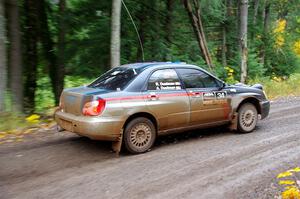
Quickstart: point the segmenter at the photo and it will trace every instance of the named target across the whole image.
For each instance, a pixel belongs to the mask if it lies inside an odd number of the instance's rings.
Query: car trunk
[[[67,89],[62,92],[60,102],[62,108],[64,112],[76,115],[82,115],[82,109],[85,103],[86,103],[93,100],[98,96],[101,94],[107,93],[109,91],[102,89],[93,88],[87,87],[79,87],[77,88]]]

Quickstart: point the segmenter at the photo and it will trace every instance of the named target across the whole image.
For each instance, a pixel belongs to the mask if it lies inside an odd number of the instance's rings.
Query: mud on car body
[[[97,140],[108,140],[118,144],[116,151],[120,150],[121,143],[124,143],[127,150],[133,153],[140,153],[145,152],[151,148],[157,136],[169,133],[178,132],[199,128],[228,124],[230,128],[243,133],[254,131],[258,120],[267,117],[269,113],[270,104],[266,97],[261,85],[247,86],[242,84],[228,85],[221,80],[197,66],[181,63],[157,63],[143,63],[129,64],[114,68],[102,75],[88,86],[66,89],[61,93],[60,107],[55,113],[55,120],[62,129]]]

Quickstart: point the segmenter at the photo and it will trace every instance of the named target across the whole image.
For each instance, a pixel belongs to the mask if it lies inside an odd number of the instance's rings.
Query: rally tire
[[[248,133],[252,132],[255,128],[258,121],[258,113],[256,107],[251,103],[246,103],[242,104],[238,111],[238,119],[237,128],[238,132],[243,133]]]
[[[132,120],[126,125],[124,133],[124,143],[125,147],[130,153],[137,154],[147,152],[153,145],[155,141],[156,137],[156,130],[154,125],[152,121],[147,118],[143,117],[139,117]]]

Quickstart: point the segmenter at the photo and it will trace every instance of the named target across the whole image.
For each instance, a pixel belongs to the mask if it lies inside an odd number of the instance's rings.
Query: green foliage
[[[39,113],[45,113],[45,110],[50,110],[51,111],[54,106],[54,97],[52,91],[48,88],[51,88],[50,84],[50,80],[48,76],[43,76],[45,77],[40,77],[37,82],[37,87],[35,99],[36,104],[35,111]],[[76,87],[86,85],[92,82],[94,80],[92,79],[86,78],[78,76],[66,76],[65,79],[64,84],[66,89],[67,88]]]
[[[66,76],[65,81],[65,88],[68,88],[81,86],[86,85],[92,82],[95,78],[94,79],[92,78],[86,78],[78,76]]]
[[[256,79],[263,81],[262,77],[266,76],[279,78],[291,76],[287,84],[294,84],[293,78],[296,78],[292,74],[300,71],[300,58],[293,50],[293,46],[296,41],[300,41],[300,18],[299,14],[300,6],[300,0],[270,0],[270,12],[268,25],[264,22],[265,1],[259,1],[257,16],[254,23],[254,0],[249,0],[248,49],[248,69],[249,79]],[[64,15],[66,39],[65,46],[65,87],[73,87],[86,84],[110,68],[110,57],[111,1],[85,0],[69,0]],[[143,44],[145,61],[181,61],[197,65],[207,69],[205,62],[202,57],[189,17],[181,1],[174,1],[172,11],[167,9],[167,1],[157,0],[150,1],[134,0],[124,0],[135,22]],[[202,21],[207,42],[215,67],[213,73],[230,83],[234,83],[240,79],[240,63],[238,33],[238,8],[235,0],[229,8],[228,1],[210,0],[201,0],[200,4]],[[121,64],[143,61],[139,41],[131,20],[123,7],[121,18]],[[42,112],[54,106],[53,94],[49,77],[49,69],[44,58],[39,56],[37,88],[35,92],[36,112]],[[51,37],[55,43],[53,51],[57,52],[59,8],[58,1],[46,0],[48,18]],[[274,33],[279,19],[284,19],[288,23],[281,33]],[[226,67],[222,63],[222,47],[224,36],[226,40]],[[276,46],[276,42],[283,38],[283,43],[280,47]],[[9,95],[7,95],[7,104],[11,104]],[[40,44],[38,50],[38,54],[42,54]],[[24,11],[21,16],[24,22]],[[13,110],[8,105],[8,110]]]
[[[204,60],[203,60],[188,17],[181,1],[175,1],[171,19],[171,32],[166,32],[167,19],[168,13],[166,1],[157,0],[151,1],[129,0],[125,2],[136,24],[143,42],[145,61],[182,61],[199,65],[206,68]],[[68,76],[94,77],[106,71],[109,67],[110,23],[111,1],[83,0],[70,0],[68,4],[68,9],[66,15],[67,31],[66,60],[67,64],[66,71]],[[271,10],[268,34],[264,33],[264,22],[262,16],[265,4],[260,0],[255,25],[254,21],[254,1],[249,1],[249,32],[248,36],[249,44],[248,70],[250,77],[275,74],[285,76],[295,71],[299,60],[290,49],[297,36],[295,32],[298,17],[296,5],[298,0],[286,3],[280,0],[271,1]],[[221,61],[222,27],[226,28],[227,65],[235,70],[234,79],[239,79],[240,64],[238,52],[238,30],[237,5],[233,3],[230,9],[225,1],[214,1],[203,0],[200,4],[203,23],[209,49],[215,64],[217,73],[224,70]],[[128,63],[142,60],[139,41],[128,14],[122,8],[122,26],[121,63]],[[289,24],[285,36],[286,42],[284,49],[278,50],[274,49],[274,40],[272,32],[278,18],[285,14]],[[49,13],[55,31],[56,22],[57,3],[51,3],[53,12]],[[166,34],[170,34],[171,42],[166,41]],[[261,56],[265,51],[265,61]]]
[[[5,113],[0,113],[0,132],[8,131],[14,129],[26,127],[27,125],[24,119],[24,116],[11,112],[3,112]]]
[[[299,72],[294,74],[290,75],[290,77],[286,79],[277,76],[269,77],[259,77],[249,80],[249,84],[261,83],[263,85],[264,89],[267,94],[268,98],[273,99],[274,99],[285,96],[299,96],[300,94],[300,86],[299,88],[300,82],[300,76]]]
[[[266,59],[265,67],[267,70],[266,74],[269,75],[276,74],[274,75],[284,76],[288,76],[293,73],[297,71],[299,71],[300,61],[294,53],[289,48],[285,48],[278,50],[274,50],[270,49],[268,53],[271,56],[267,56],[267,61]]]
[[[50,80],[48,76],[45,76],[38,78],[37,84],[37,88],[35,92],[35,110],[36,112],[40,112],[42,113],[50,108],[54,107],[54,96],[52,91],[51,88]]]
[[[257,56],[256,52],[250,51],[248,54],[248,74],[250,78],[259,77],[263,77],[267,69],[264,66],[259,59],[258,54]]]

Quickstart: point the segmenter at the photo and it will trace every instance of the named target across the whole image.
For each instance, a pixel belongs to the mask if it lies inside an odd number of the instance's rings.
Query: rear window
[[[123,90],[128,84],[130,82],[140,73],[140,70],[132,68],[124,67],[117,67],[110,70],[98,78],[87,87],[89,87],[105,89],[110,90]]]

